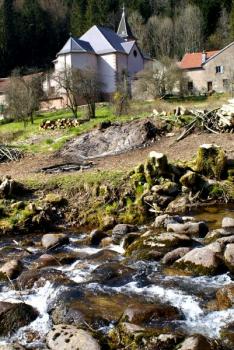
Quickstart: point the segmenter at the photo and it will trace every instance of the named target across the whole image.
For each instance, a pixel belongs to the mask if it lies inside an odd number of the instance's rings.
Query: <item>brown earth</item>
[[[183,140],[179,142],[175,142],[178,135],[171,137],[163,137],[159,139],[151,145],[141,149],[137,149],[126,153],[113,156],[106,156],[106,157],[94,160],[95,167],[100,170],[127,170],[144,161],[147,157],[150,151],[154,150],[155,151],[165,153],[171,161],[182,160],[190,160],[194,155],[195,157],[199,145],[206,143],[214,143],[224,148],[229,158],[234,159],[234,134],[220,134],[194,133]],[[32,155],[28,154],[21,161],[4,164],[0,164],[0,176],[9,175],[13,178],[18,180],[33,176],[41,168],[59,164],[64,162],[63,158],[53,155],[46,155],[40,154]],[[48,176],[55,176],[53,175],[45,175]]]

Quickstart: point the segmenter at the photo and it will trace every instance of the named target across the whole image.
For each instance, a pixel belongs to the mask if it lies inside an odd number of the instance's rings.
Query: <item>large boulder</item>
[[[79,329],[74,326],[61,324],[53,327],[51,331],[47,334],[46,341],[48,347],[52,350],[72,350],[76,349],[83,350],[99,350],[101,349],[96,339],[94,339],[90,332],[86,331],[82,329]]]
[[[233,273],[234,271],[234,243],[230,244],[229,243],[226,247],[224,254],[224,259],[225,263],[229,270]]]
[[[171,202],[170,203],[166,209],[166,212],[169,214],[185,214],[188,210],[191,204],[187,196],[180,196]]]
[[[217,349],[217,347],[214,342],[201,335],[194,335],[185,339],[181,345],[176,349],[181,350],[213,350]]]
[[[179,248],[172,250],[174,251],[169,252],[163,257],[162,262],[162,263],[166,265],[174,263],[174,262],[180,258],[181,258],[188,253],[191,249],[192,248],[186,247],[179,247]]]
[[[98,246],[104,238],[107,238],[108,236],[105,232],[101,230],[96,229],[94,230],[90,233],[90,234],[88,238],[88,244],[92,245],[93,246]]]
[[[168,224],[167,227],[167,231],[170,232],[181,233],[186,234],[190,236],[197,236],[201,237],[205,236],[208,232],[209,229],[206,223],[204,222],[188,222],[183,224],[177,223]]]
[[[0,273],[4,274],[7,278],[12,279],[13,279],[17,278],[22,271],[23,270],[23,266],[20,260],[11,260],[2,265],[0,269]]]
[[[216,294],[217,303],[219,310],[227,309],[233,307],[234,303],[234,283],[227,285],[217,290]]]
[[[222,228],[227,229],[232,229],[232,232],[234,232],[234,218],[228,217],[224,217],[222,221]]]
[[[0,336],[6,336],[12,333],[20,328],[25,326],[32,322],[33,321],[38,317],[38,312],[31,306],[27,304],[23,303],[16,303],[0,302]]]
[[[41,243],[43,247],[43,248],[47,249],[51,249],[51,248],[59,246],[65,244],[69,242],[69,239],[67,235],[63,234],[47,234],[43,235]]]
[[[191,251],[188,253],[183,257],[175,262],[174,266],[178,268],[186,270],[193,273],[195,275],[214,275],[217,271],[220,265],[220,261],[217,256],[215,252],[206,247],[202,247],[204,248],[196,248]]]
[[[123,224],[119,224],[115,226],[112,231],[112,235],[113,243],[117,244],[121,243],[120,242],[128,233],[133,232],[137,232],[138,230],[138,228],[137,227],[133,225]]]

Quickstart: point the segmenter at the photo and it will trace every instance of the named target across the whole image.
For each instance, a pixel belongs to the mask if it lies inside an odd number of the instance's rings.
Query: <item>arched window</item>
[[[135,50],[133,51],[134,57],[137,57],[138,53],[137,54],[137,50]]]

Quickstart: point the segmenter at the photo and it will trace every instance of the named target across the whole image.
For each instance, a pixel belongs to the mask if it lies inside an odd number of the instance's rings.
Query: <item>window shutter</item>
[[[224,73],[224,66],[221,66],[221,73]]]

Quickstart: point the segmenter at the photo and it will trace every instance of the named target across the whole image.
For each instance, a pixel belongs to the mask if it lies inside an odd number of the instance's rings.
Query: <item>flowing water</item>
[[[118,296],[124,296],[130,300],[139,298],[152,303],[162,302],[167,303],[178,308],[183,316],[182,319],[169,321],[173,329],[180,330],[188,334],[199,333],[212,338],[219,338],[221,328],[227,324],[234,321],[234,308],[221,311],[213,311],[207,307],[207,303],[214,299],[216,291],[220,288],[232,282],[232,276],[228,273],[212,277],[190,277],[164,276],[161,271],[160,263],[139,261],[128,265],[134,270],[130,279],[121,279],[111,285],[107,283],[99,282],[93,278],[93,271],[108,261],[104,259],[91,259],[103,250],[110,250],[115,252],[117,261],[123,260],[124,249],[120,246],[111,246],[101,249],[84,246],[80,243],[84,236],[72,233],[70,237],[70,243],[57,251],[69,254],[77,254],[77,259],[71,264],[57,266],[53,268],[65,275],[71,284],[48,280],[46,274],[42,277],[46,280],[40,287],[18,291],[13,288],[12,284],[0,282],[0,301],[5,301],[13,303],[25,302],[38,310],[39,314],[38,318],[29,325],[18,330],[13,336],[6,338],[0,338],[0,345],[16,341],[29,349],[44,349],[45,336],[52,327],[51,312],[60,299],[66,295],[74,299],[79,299],[78,291],[82,290],[89,294],[106,296],[118,303]],[[220,227],[220,222],[224,216],[234,217],[234,207],[224,208],[205,209],[194,216],[200,220],[207,219],[213,228]],[[26,267],[30,268],[33,263],[43,252],[37,243],[42,239],[40,235],[33,237],[27,248],[34,254],[26,254],[22,259]],[[9,237],[1,242],[0,253],[8,258],[12,258],[22,251],[13,244],[13,239]],[[114,325],[111,321],[104,328],[102,323],[98,327],[104,332]],[[13,238],[20,242],[23,237]]]

